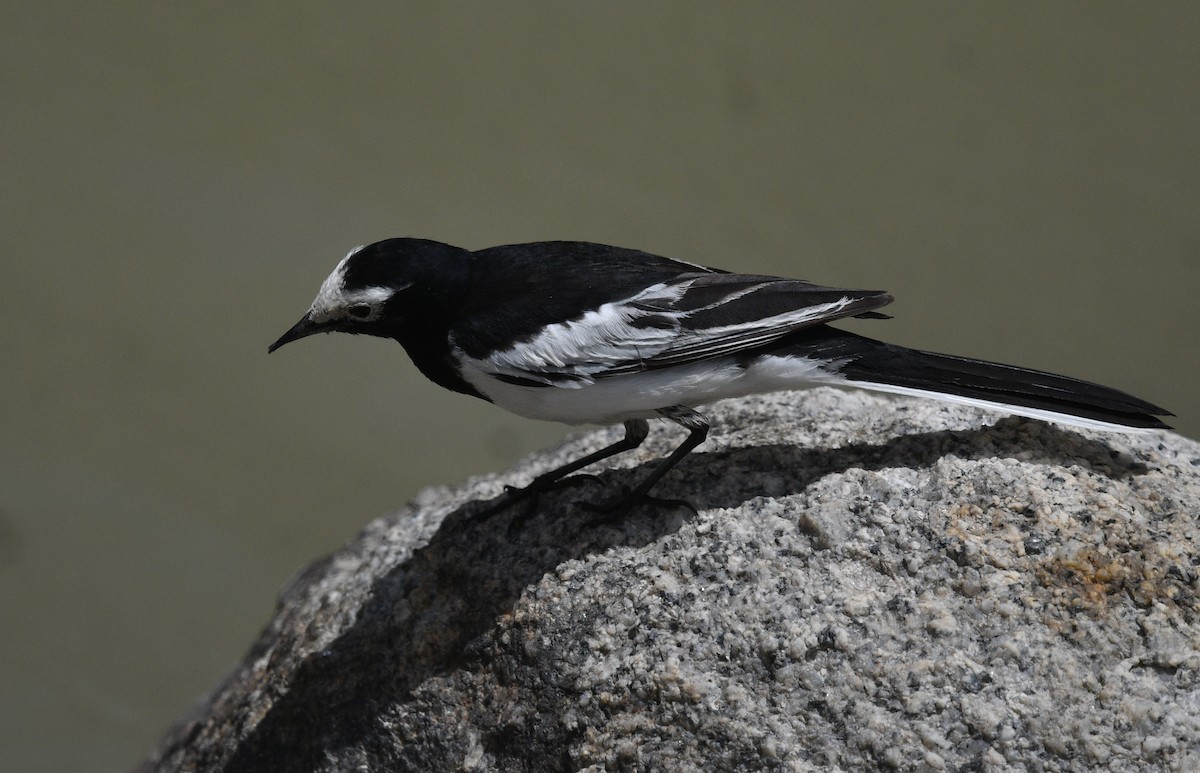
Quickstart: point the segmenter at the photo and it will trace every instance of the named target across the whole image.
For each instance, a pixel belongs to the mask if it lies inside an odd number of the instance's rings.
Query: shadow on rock
[[[472,516],[493,503],[472,502],[448,515],[428,543],[376,580],[355,622],[331,645],[287,670],[292,678],[275,687],[280,695],[238,747],[226,770],[313,769],[327,759],[326,752],[355,746],[368,748],[380,734],[376,725],[389,705],[402,702],[426,681],[458,668],[477,669],[494,655],[488,633],[513,609],[522,593],[561,563],[618,547],[641,547],[677,530],[695,515],[691,510],[637,507],[609,525],[594,526],[594,514],[581,504],[631,488],[658,460],[627,470],[610,470],[540,495],[480,521]],[[1006,420],[994,427],[901,435],[881,444],[855,444],[829,449],[767,444],[692,455],[664,481],[698,509],[731,508],[759,495],[746,471],[778,472],[790,494],[799,492],[824,476],[846,470],[930,466],[949,453],[964,458],[1011,456],[1028,450],[1018,433],[1022,420]],[[1103,474],[1120,477],[1138,472],[1138,466],[1099,442],[1043,424],[1039,446],[1049,461],[1082,463]],[[277,660],[291,657],[298,648],[281,642],[275,648]],[[386,759],[387,750],[373,750]],[[310,575],[323,574],[320,565]]]

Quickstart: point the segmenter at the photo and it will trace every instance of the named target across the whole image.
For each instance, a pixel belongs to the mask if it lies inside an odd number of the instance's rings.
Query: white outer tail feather
[[[1011,415],[1017,415],[1085,429],[1134,434],[1154,432],[1157,428],[1135,427],[1048,410],[1014,405],[1002,402],[960,396],[940,392],[874,382],[851,380],[840,382],[847,387],[937,400],[991,410]]]

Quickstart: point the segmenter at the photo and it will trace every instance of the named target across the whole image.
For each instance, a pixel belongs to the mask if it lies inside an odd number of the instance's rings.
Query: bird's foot
[[[691,510],[696,516],[700,512],[689,502],[682,499],[655,497],[645,493],[641,493],[634,491],[609,502],[581,503],[580,507],[592,513],[594,517],[585,522],[586,526],[592,527],[612,524],[625,516],[634,506],[647,505],[655,508],[668,509],[685,508]]]
[[[601,483],[600,477],[585,473],[580,473],[572,475],[543,481],[536,479],[526,486],[520,487],[509,485],[504,486],[506,496],[513,497],[512,501],[531,496],[535,496],[558,488],[583,482]]]
[[[471,514],[465,522],[472,525],[481,523],[519,503],[526,501],[535,502],[540,495],[550,491],[581,483],[601,482],[597,476],[589,474],[577,474],[552,480],[540,481],[536,479],[528,485],[521,487],[505,484],[503,493],[489,504]],[[522,527],[535,512],[535,507],[529,506],[514,515],[508,529],[510,533]]]

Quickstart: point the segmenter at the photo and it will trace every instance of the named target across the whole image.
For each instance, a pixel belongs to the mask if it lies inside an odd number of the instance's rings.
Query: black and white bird
[[[802,280],[732,273],[634,250],[584,242],[555,241],[502,246],[472,251],[429,240],[398,237],[351,250],[327,277],[304,317],[269,347],[269,351],[314,333],[341,332],[396,339],[423,374],[441,387],[481,398],[521,416],[570,424],[624,422],[625,439],[539,477],[527,490],[537,490],[589,464],[638,446],[648,435],[648,419],[665,418],[689,430],[688,438],[637,485],[622,502],[640,499],[670,469],[705,439],[710,426],[696,406],[724,398],[820,385],[838,385],[952,401],[1084,428],[1125,431],[1169,427],[1156,417],[1170,412],[1123,392],[1073,378],[1017,367],[896,346],[832,327],[828,323],[847,317],[887,318],[875,310],[891,302],[888,292],[824,287]]]

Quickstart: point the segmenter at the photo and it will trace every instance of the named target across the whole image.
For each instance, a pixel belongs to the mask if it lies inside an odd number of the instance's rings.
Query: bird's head
[[[288,343],[317,333],[341,332],[399,338],[410,328],[440,321],[450,313],[466,279],[468,251],[435,241],[396,237],[351,250],[324,281],[306,314],[267,349],[272,352]]]

